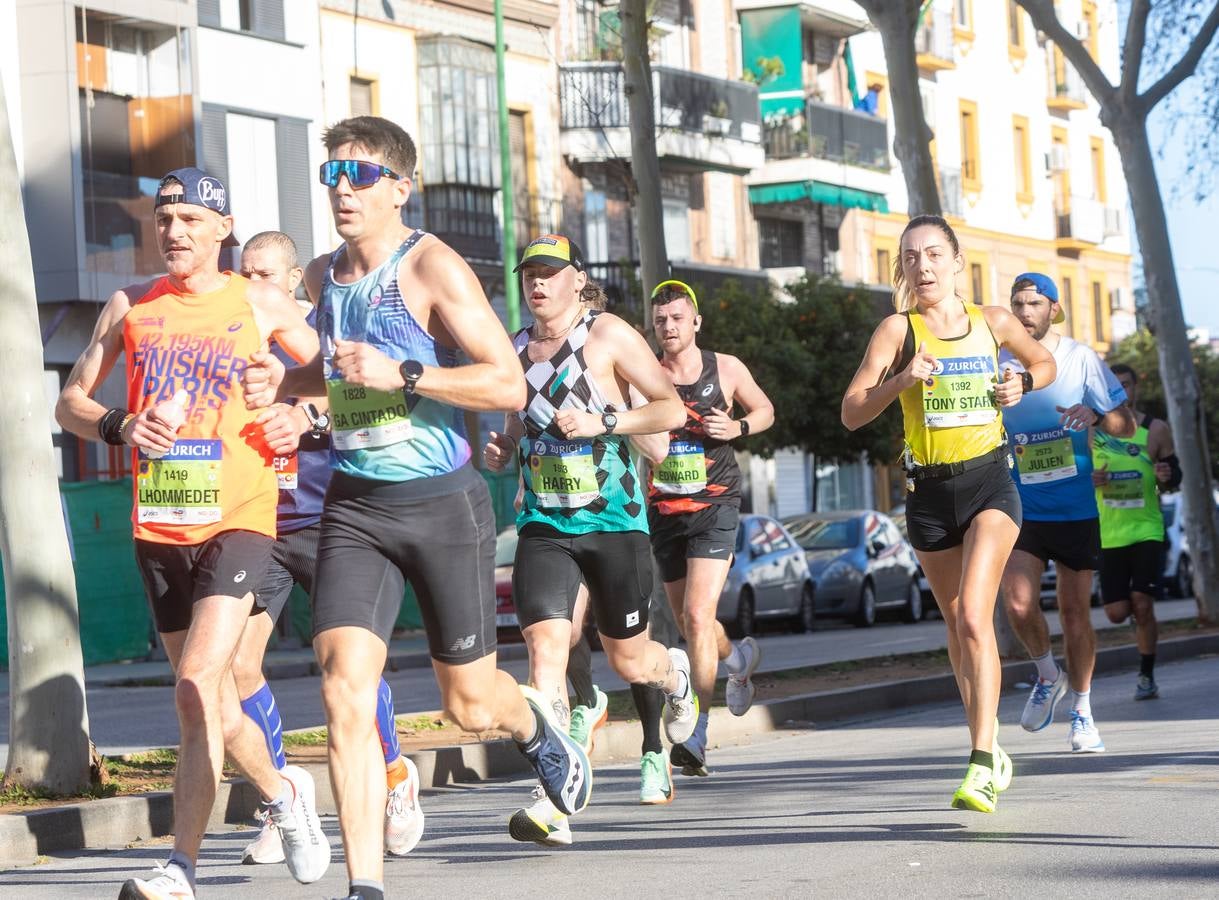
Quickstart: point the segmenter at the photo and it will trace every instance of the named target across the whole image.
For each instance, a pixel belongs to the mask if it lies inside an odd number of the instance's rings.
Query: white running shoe
[[[419,802],[420,777],[416,766],[410,758],[403,756],[409,776],[388,793],[385,828],[385,847],[388,852],[396,856],[405,856],[417,845],[423,833],[425,817]]]
[[[294,787],[294,798],[288,810],[281,813],[271,812],[271,818],[281,835],[286,862],[290,872],[299,883],[306,884],[314,882],[323,877],[331,861],[331,846],[322,828],[316,811],[314,782],[308,772],[299,766],[287,765],[279,773]]]
[[[163,866],[156,866],[151,878],[133,878],[126,881],[121,888],[119,900],[195,900],[195,893],[184,873],[177,865],[167,864]]]
[[[666,695],[666,703],[663,715],[663,721],[667,738],[673,744],[678,744],[687,740],[693,732],[698,720],[699,710],[699,702],[692,685],[689,659],[685,651],[671,647],[668,652],[673,667],[683,673],[685,684],[685,691],[680,695]]]
[[[738,648],[747,661],[741,673],[728,675],[726,690],[726,704],[730,712],[736,716],[743,716],[751,707],[756,694],[756,689],[750,678],[761,661],[761,649],[753,637],[747,636],[738,643]]]
[[[275,864],[284,862],[285,858],[282,841],[278,830],[265,809],[260,809],[255,812],[255,818],[261,822],[259,833],[256,838],[244,848],[242,863],[246,865],[257,864]]]
[[[511,818],[509,824],[509,834],[513,839],[524,842],[534,842],[544,846],[569,846],[572,842],[572,836],[567,816],[559,812],[547,796],[543,787],[539,784],[532,789],[533,804],[525,808],[518,809]]]
[[[1044,681],[1039,676],[1031,691],[1021,718],[1021,726],[1028,732],[1038,732],[1044,729],[1052,722],[1056,706],[1065,694],[1068,686],[1068,680],[1066,672],[1060,669],[1057,679],[1053,681]]]
[[[1075,710],[1071,710],[1070,745],[1073,753],[1080,753],[1084,752],[1095,753],[1104,752],[1105,747],[1092,717],[1083,715]]]

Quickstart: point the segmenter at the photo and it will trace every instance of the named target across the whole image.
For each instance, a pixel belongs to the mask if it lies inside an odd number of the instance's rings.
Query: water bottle
[[[186,420],[186,410],[190,397],[189,392],[179,388],[168,402],[158,406],[157,411],[158,417],[170,427],[175,432],[180,429]],[[157,450],[144,450],[144,456],[150,459],[158,459],[164,456],[165,452]]]

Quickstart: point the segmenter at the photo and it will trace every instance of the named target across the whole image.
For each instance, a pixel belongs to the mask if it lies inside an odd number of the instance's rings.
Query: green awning
[[[846,208],[859,208],[887,214],[889,209],[886,197],[881,194],[810,180],[805,181],[751,186],[749,190],[750,202],[755,205],[761,205],[807,201]]]

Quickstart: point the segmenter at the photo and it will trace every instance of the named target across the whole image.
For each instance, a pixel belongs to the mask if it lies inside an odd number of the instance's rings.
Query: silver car
[[[815,626],[813,585],[803,551],[778,521],[763,515],[742,515],[738,529],[734,559],[718,605],[717,618],[724,623],[730,635],[737,638],[752,634],[759,619],[790,619],[799,631],[811,631]]]

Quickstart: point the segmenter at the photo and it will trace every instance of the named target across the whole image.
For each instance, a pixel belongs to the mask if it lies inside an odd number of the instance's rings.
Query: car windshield
[[[496,542],[495,567],[513,565],[517,544],[517,534],[515,529],[509,529],[502,532],[497,536]]]
[[[805,518],[788,524],[788,530],[799,545],[805,550],[830,549],[847,549],[855,547],[858,543],[858,519],[836,519],[830,520],[814,518]]]

